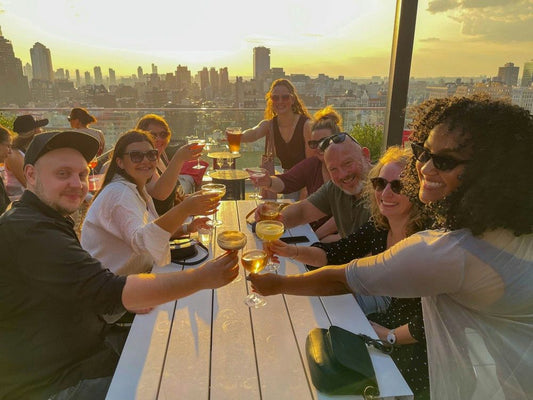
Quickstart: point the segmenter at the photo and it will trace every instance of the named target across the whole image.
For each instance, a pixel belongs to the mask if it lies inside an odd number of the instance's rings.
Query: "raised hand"
[[[185,198],[178,206],[184,207],[189,215],[211,215],[215,213],[220,203],[219,200],[219,195],[216,193],[207,193],[200,191],[198,191]]]
[[[225,285],[234,280],[237,276],[239,271],[238,258],[238,251],[229,251],[223,255],[207,262],[200,267],[198,271],[204,275],[204,282],[207,288],[214,289]]]

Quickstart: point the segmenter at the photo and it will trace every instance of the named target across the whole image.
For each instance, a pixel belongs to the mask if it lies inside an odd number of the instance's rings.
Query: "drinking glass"
[[[254,167],[252,168],[247,168],[246,170],[249,174],[254,184],[255,185],[257,179],[265,177],[268,172],[266,169],[258,167]],[[248,196],[252,199],[262,199],[262,196],[260,194],[260,189],[257,185],[255,188],[255,192]]]
[[[230,152],[234,154],[239,154],[240,150],[241,139],[242,131],[240,127],[228,127],[225,132],[227,137]]]
[[[241,249],[246,245],[247,241],[245,234],[239,231],[231,230],[221,231],[217,236],[217,242],[218,246],[224,250],[229,251],[237,251]]]
[[[241,262],[243,266],[248,272],[253,273],[258,273],[265,268],[267,260],[267,253],[263,250],[255,249],[244,252],[241,257]],[[264,306],[267,302],[265,298],[261,296],[254,292],[245,297],[244,303],[250,307],[258,308]]]
[[[257,223],[255,229],[256,235],[261,239],[267,244],[272,241],[279,239],[283,235],[284,231],[284,225],[281,221],[275,220],[262,220]],[[270,272],[275,271],[279,268],[279,263],[272,260],[272,257],[269,256],[267,265],[265,266],[265,270]]]
[[[223,184],[209,183],[211,184],[205,184],[201,186],[202,191],[206,193],[216,193],[218,196],[217,201],[221,201],[219,200],[225,195],[226,191],[226,186]],[[214,219],[212,223],[213,226],[218,226],[222,225],[223,222],[217,219],[217,212],[215,212],[214,217]]]
[[[94,174],[94,168],[97,166],[98,162],[97,158],[95,156],[88,164],[89,169],[90,167],[89,189],[96,192],[97,188],[97,179]]]
[[[193,144],[192,149],[194,150],[198,150],[202,151],[206,143],[207,142],[203,139],[199,139],[198,137],[189,137],[188,142],[188,144]],[[197,165],[192,167],[194,169],[202,169],[205,167],[200,164],[200,156],[197,160]]]
[[[279,203],[272,201],[267,201],[263,203],[262,203],[259,209],[260,220],[275,220],[279,217],[280,213],[280,203]]]

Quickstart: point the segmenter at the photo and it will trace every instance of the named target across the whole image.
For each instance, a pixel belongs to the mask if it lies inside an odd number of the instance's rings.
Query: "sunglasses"
[[[331,143],[335,143],[336,144],[341,143],[345,141],[346,137],[348,137],[353,141],[359,145],[360,145],[358,141],[346,132],[340,132],[342,133],[335,134],[327,137],[320,140],[318,144],[318,147],[323,153]]]
[[[163,131],[159,132],[150,132],[150,135],[155,139],[166,139],[170,136],[170,132],[166,131]]]
[[[421,144],[415,143],[411,143],[411,147],[415,158],[420,162],[425,164],[431,159],[435,168],[441,171],[446,171],[454,169],[458,165],[467,163],[471,160],[460,160],[453,157],[449,156],[436,155],[431,153],[425,148]]]
[[[130,158],[133,163],[139,163],[143,161],[144,157],[146,157],[148,161],[152,162],[157,160],[158,158],[158,150],[154,149],[145,152],[137,151],[132,151],[124,153],[124,155],[129,155]]]
[[[374,177],[376,178],[371,178],[370,180],[375,191],[382,192],[386,187],[389,183],[392,191],[396,194],[401,194],[402,186],[402,184],[400,180],[396,180],[388,181],[385,179],[381,177]]]
[[[309,140],[307,143],[309,148],[312,149],[316,149],[320,143],[322,139],[318,140]]]
[[[285,94],[281,95],[271,95],[270,97],[272,101],[277,102],[281,100],[286,101],[290,99],[291,95],[289,94]]]

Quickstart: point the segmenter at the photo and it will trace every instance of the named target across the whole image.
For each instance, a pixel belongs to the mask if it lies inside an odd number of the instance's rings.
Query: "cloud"
[[[421,42],[436,42],[440,41],[440,38],[432,37],[428,37],[430,38],[424,38],[418,40]]]
[[[461,24],[461,33],[475,40],[485,40],[495,42],[531,42],[533,37],[533,3],[529,0],[465,0],[461,1],[445,0],[435,0],[429,2],[428,11],[432,13],[446,12],[448,17]]]

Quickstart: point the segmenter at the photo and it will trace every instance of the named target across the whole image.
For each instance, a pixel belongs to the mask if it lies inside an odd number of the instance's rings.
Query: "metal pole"
[[[402,141],[408,90],[414,37],[416,22],[418,0],[397,0],[396,5],[396,14],[395,18],[389,77],[389,82],[387,98],[386,117],[384,126],[385,146],[400,145]]]

